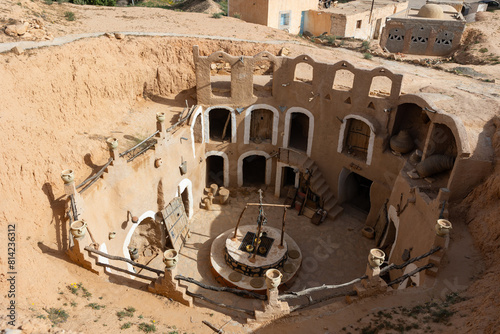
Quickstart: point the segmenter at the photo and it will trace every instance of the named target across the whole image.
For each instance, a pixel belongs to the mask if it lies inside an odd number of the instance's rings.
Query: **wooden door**
[[[181,249],[187,239],[189,231],[188,220],[182,199],[181,197],[176,197],[161,211],[166,228],[168,237],[167,242],[170,243],[172,248],[178,251]]]

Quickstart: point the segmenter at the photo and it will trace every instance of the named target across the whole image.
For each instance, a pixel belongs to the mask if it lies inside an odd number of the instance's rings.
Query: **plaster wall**
[[[132,223],[131,216],[138,216],[141,220],[146,217],[155,218],[155,214],[162,209],[187,186],[190,190],[192,199],[190,214],[196,209],[203,193],[205,173],[205,168],[204,157],[204,148],[202,156],[198,155],[186,154],[192,150],[190,141],[180,140],[180,137],[190,138],[190,128],[186,126],[179,129],[174,136],[165,139],[159,138],[154,150],[148,151],[127,164],[125,158],[117,158],[104,174],[102,178],[82,194],[85,210],[80,217],[86,220],[90,231],[98,244],[105,244],[108,254],[130,258],[126,247],[137,225]],[[186,174],[182,176],[179,167],[182,158],[187,162],[188,170]],[[121,268],[127,269],[125,262],[109,260],[111,265]],[[163,163],[159,168],[155,168],[154,163],[157,158],[162,158]],[[109,232],[116,232],[116,238],[109,240]],[[199,148],[204,144],[194,144]]]
[[[239,14],[241,19],[247,22],[254,23],[262,25],[268,25],[268,16],[269,10],[268,6],[269,0],[257,0],[253,1],[239,0],[228,0],[228,15],[233,18],[235,14]]]
[[[310,32],[315,36],[320,35],[325,32],[330,35],[341,37],[349,37],[363,39],[369,39],[373,38],[377,39],[381,32],[387,17],[397,12],[405,10],[408,6],[408,2],[402,2],[384,6],[378,6],[374,8],[370,17],[370,9],[356,13],[334,13],[326,11],[311,10],[307,12],[305,22],[304,30]],[[377,20],[380,20],[378,27]]]
[[[300,31],[301,22],[302,18],[302,13],[311,9],[316,9],[319,3],[315,0],[269,0],[268,5],[268,26],[279,29],[280,27],[280,13],[290,11],[290,26],[289,24],[288,32],[292,34],[298,34]]]

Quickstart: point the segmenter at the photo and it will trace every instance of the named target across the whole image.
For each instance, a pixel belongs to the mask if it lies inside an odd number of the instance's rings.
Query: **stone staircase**
[[[321,201],[323,203],[323,209],[328,212],[328,217],[333,220],[343,212],[343,208],[339,205],[337,200],[318,167],[315,162],[304,154],[295,150],[281,147],[278,156],[278,161],[289,164],[298,168],[302,173],[306,173],[307,169],[311,173],[310,186],[311,191],[320,197]]]

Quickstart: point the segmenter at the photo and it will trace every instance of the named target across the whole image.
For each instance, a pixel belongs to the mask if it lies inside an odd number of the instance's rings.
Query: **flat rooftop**
[[[338,14],[342,14],[349,15],[361,13],[370,11],[372,4],[372,0],[357,0],[355,1],[351,1],[344,3],[338,3],[334,8],[333,4],[329,9],[324,8],[320,10],[322,12]],[[409,2],[405,1],[382,0],[378,0],[374,2],[374,9],[381,8],[388,6],[400,6]]]

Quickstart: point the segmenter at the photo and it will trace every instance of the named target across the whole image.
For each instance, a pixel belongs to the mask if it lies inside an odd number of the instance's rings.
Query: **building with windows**
[[[380,44],[382,48],[386,48],[389,52],[411,54],[437,56],[447,56],[456,50],[459,46],[466,22],[462,15],[455,8],[448,5],[427,4],[419,9],[413,9],[388,17],[381,38]]]
[[[243,20],[249,22],[264,25],[286,31],[293,34],[297,34],[301,31],[301,27],[303,23],[305,12],[312,9],[317,9],[318,5],[318,0],[253,0],[249,1],[245,0],[228,0],[228,13],[230,17],[237,15]]]
[[[306,13],[304,20],[304,31],[310,32],[312,35],[317,36],[325,33],[329,35],[340,37],[349,37],[361,39],[379,39],[383,27],[387,17],[396,13],[406,10],[408,6],[408,1],[397,2],[390,0],[380,0],[373,2],[370,0],[359,0],[335,4],[327,9],[315,10],[311,10]]]

